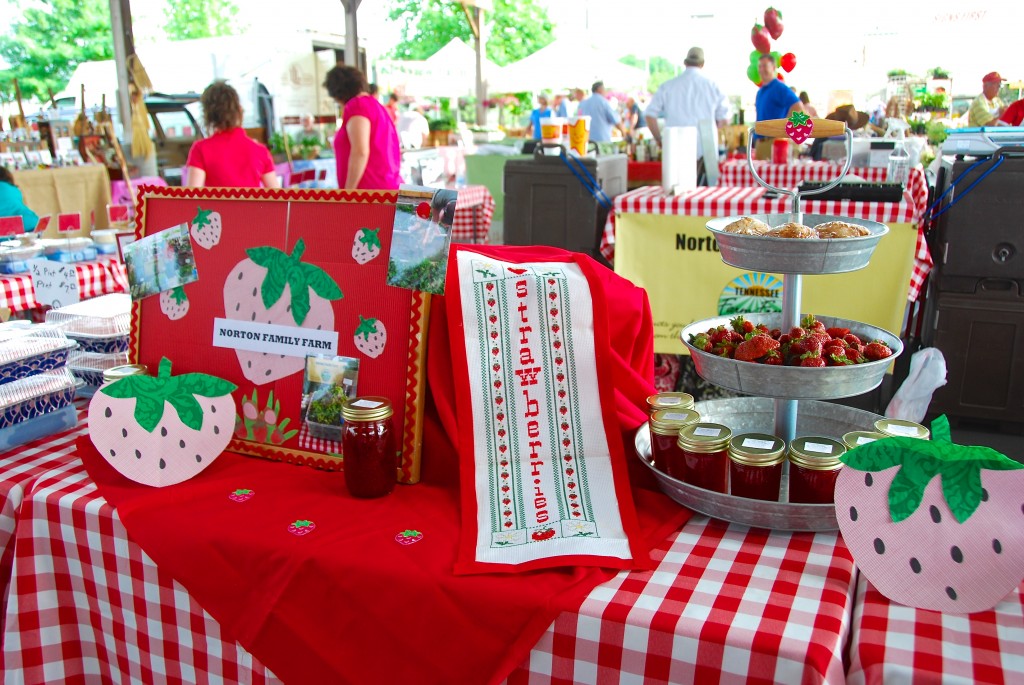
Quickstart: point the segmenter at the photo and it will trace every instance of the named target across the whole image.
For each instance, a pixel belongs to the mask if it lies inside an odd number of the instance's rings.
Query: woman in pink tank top
[[[337,65],[328,72],[324,85],[330,96],[343,106],[342,125],[335,136],[334,145],[339,187],[345,189],[396,190],[402,182],[399,173],[401,157],[398,135],[388,112],[368,91],[368,85],[364,74],[351,66]]]

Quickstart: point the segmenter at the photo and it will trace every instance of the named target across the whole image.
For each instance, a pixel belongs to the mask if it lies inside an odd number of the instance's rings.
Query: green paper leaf
[[[197,206],[197,214],[192,222],[195,227],[200,230],[210,223],[209,216],[213,210],[204,210],[200,207]]]
[[[800,126],[806,124],[810,120],[810,116],[803,112],[794,112],[789,116],[789,121],[795,125]]]
[[[187,296],[185,293],[183,286],[178,286],[173,288],[170,296],[175,303],[180,305],[188,300]]]
[[[378,236],[379,229],[362,228],[363,233],[358,240],[367,248],[382,247]]]
[[[237,389],[237,385],[215,376],[199,373],[188,373],[177,377],[179,385],[179,392],[213,398],[221,397],[229,394]]]
[[[167,398],[167,402],[176,410],[179,419],[184,425],[193,430],[198,431],[202,428],[204,413],[202,408],[193,395],[180,393],[172,395]]]
[[[935,418],[930,424],[931,440],[935,441],[952,442],[950,426],[948,418],[944,414]]]
[[[269,246],[263,246],[246,249],[246,255],[256,264],[268,268],[277,261],[283,258],[289,258],[284,252],[276,248]]]
[[[976,462],[964,461],[951,465],[942,472],[942,491],[947,504],[958,522],[963,523],[974,513],[981,501],[982,493],[982,486],[980,474],[980,468]]]
[[[135,419],[140,426],[148,432],[153,432],[163,416],[164,410],[164,402],[162,399],[150,394],[145,394],[136,398],[136,404],[134,414]]]
[[[913,470],[904,467],[899,470],[893,480],[888,495],[889,510],[892,520],[897,523],[907,518],[916,511],[922,500],[925,488],[930,479],[921,480]]]
[[[316,294],[327,300],[337,300],[343,298],[343,294],[340,288],[334,280],[322,269],[312,264],[303,264],[304,270],[304,276],[306,281]]]
[[[299,431],[295,428],[294,430],[286,432],[282,434],[282,443],[287,441],[296,435]]]
[[[140,375],[135,375],[123,378],[101,387],[99,391],[111,397],[122,399],[136,398],[148,392],[147,388],[158,380],[151,377]]]
[[[980,457],[975,460],[980,468],[997,471],[1016,470],[1024,469],[1024,464],[1011,459],[989,448],[985,448],[978,446],[970,448],[973,450],[988,450],[993,453],[993,457]]]
[[[158,372],[157,377],[161,379],[166,379],[171,376],[172,362],[166,357],[162,357],[158,365]]]
[[[291,294],[291,302],[293,319],[297,325],[301,326],[309,312],[310,308],[310,302],[309,289],[305,279],[300,276],[296,279],[289,278],[289,286]]]
[[[377,319],[373,318],[365,318],[359,315],[360,323],[355,332],[356,337],[361,334],[364,338],[364,340],[368,340],[370,335],[377,333]]]
[[[902,464],[904,453],[900,446],[892,443],[898,438],[887,438],[862,445],[846,452],[839,457],[845,466],[862,471],[878,472]]]

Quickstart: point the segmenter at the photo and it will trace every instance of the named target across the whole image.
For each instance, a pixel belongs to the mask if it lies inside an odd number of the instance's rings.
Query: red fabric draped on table
[[[427,370],[440,421],[429,406],[425,424],[423,481],[379,500],[356,500],[347,495],[342,475],[225,453],[197,478],[162,490],[140,486],[121,477],[96,452],[88,438],[79,440],[79,451],[101,494],[115,507],[130,536],[219,622],[226,637],[236,640],[286,683],[499,682],[520,662],[560,611],[576,608],[587,593],[614,573],[605,569],[564,568],[507,575],[453,576],[459,537],[458,461],[447,435],[456,435],[450,355],[445,328],[444,298],[435,298]],[[609,303],[620,428],[629,433],[643,421],[643,394],[653,392],[650,315],[643,292],[607,271],[598,277]],[[632,481],[642,531],[652,545],[685,521],[689,514],[667,498]],[[301,537],[288,532],[289,523],[303,519],[315,522],[315,531]],[[424,537],[413,545],[398,544],[395,536],[408,528],[420,531]],[[249,488],[255,495],[243,503],[227,498],[236,488]],[[499,258],[507,248],[491,248],[489,253]]]

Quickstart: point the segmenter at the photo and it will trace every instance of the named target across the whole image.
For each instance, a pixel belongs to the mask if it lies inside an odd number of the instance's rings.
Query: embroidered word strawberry
[[[318,266],[300,261],[306,246],[300,238],[291,254],[270,246],[254,247],[245,251],[248,257],[237,264],[228,275],[224,285],[225,316],[230,319],[320,330],[334,330],[334,313],[331,301],[341,299],[343,295],[336,282]],[[235,350],[245,378],[258,385],[263,384],[303,371],[305,359],[299,356],[287,356],[242,350]]]
[[[315,523],[310,520],[298,520],[288,525],[288,531],[294,535],[299,536],[304,536],[314,531],[316,527]]]
[[[92,442],[103,457],[121,474],[134,481],[153,486],[171,485],[191,478],[209,466],[224,450],[231,438],[236,406],[230,393],[237,387],[228,381],[207,374],[191,373],[172,376],[170,359],[162,358],[157,376],[137,375],[124,378],[101,387],[95,394],[89,405],[89,431]]]
[[[408,530],[408,529],[395,535],[395,541],[403,545],[410,545],[422,540],[423,534],[416,530]]]
[[[770,34],[763,25],[755,23],[751,31],[751,40],[753,45],[759,53],[766,54],[770,52]]]
[[[773,7],[770,7],[764,11],[764,25],[772,39],[777,40],[781,37],[784,27],[782,21],[782,13]]]
[[[251,499],[255,494],[253,490],[241,488],[242,489],[237,489],[228,495],[228,498],[233,501],[241,503]]]
[[[171,320],[177,320],[183,318],[187,313],[189,309],[189,301],[184,291],[183,286],[178,286],[173,289],[161,292],[159,296],[160,310]]]
[[[190,234],[198,245],[206,249],[210,249],[219,244],[222,231],[222,221],[220,213],[213,210],[205,210],[197,207],[197,215],[193,219],[190,226]]]
[[[381,244],[378,235],[379,229],[362,228],[357,231],[354,237],[352,249],[351,253],[354,260],[361,265],[365,264],[377,257],[381,251]]]
[[[810,137],[813,131],[813,123],[809,115],[803,112],[793,112],[790,116],[785,126],[786,133],[794,142],[798,144],[802,143]]]
[[[354,343],[359,351],[372,358],[378,357],[384,350],[387,340],[387,332],[382,322],[373,318],[365,318],[359,315],[360,322],[354,334]]]
[[[845,465],[837,478],[836,511],[842,535],[858,566],[875,587],[888,598],[915,607],[953,613],[968,613],[992,608],[1024,580],[1024,545],[1019,532],[1024,522],[1024,466],[989,448],[958,445],[950,441],[948,422],[942,416],[932,423],[932,441],[896,437],[878,440],[850,450],[841,457]]]

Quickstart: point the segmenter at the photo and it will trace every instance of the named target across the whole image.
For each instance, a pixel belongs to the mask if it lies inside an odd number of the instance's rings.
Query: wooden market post
[[[462,7],[474,36],[475,48],[475,61],[476,81],[475,85],[476,103],[476,124],[481,125],[486,124],[486,109],[483,103],[487,97],[487,83],[484,71],[486,44],[484,17],[484,11],[493,11],[493,0],[457,0]]]

